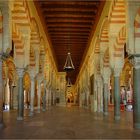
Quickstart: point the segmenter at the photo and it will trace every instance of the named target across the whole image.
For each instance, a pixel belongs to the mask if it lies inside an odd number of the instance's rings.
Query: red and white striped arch
[[[40,48],[40,60],[39,64],[40,62],[39,67],[40,71],[43,72],[44,70],[45,56],[45,43],[43,37],[41,37]]]
[[[125,0],[113,0],[112,3],[112,5],[110,11],[109,20],[110,24],[125,24],[126,22],[126,17],[125,4]]]
[[[100,42],[98,38],[96,40],[94,51],[95,54],[99,54],[100,52]]]
[[[104,19],[103,23],[100,35],[100,42],[105,44],[109,43],[108,31],[109,27],[109,22],[107,18],[105,18],[105,21]]]
[[[100,46],[100,42],[99,38],[97,38],[95,43],[95,47],[94,52],[95,53],[94,57],[95,65],[94,65],[96,73],[99,74],[100,74],[100,65],[99,60]]]
[[[2,27],[3,19],[3,18],[1,10],[0,11],[0,34],[2,34],[3,30],[3,25]]]
[[[36,64],[35,59],[35,55],[34,50],[31,46],[30,51],[30,66],[31,70],[33,68],[35,68]]]
[[[35,66],[37,70],[38,69],[36,65],[40,65],[39,64],[39,60],[37,60],[35,60],[40,58],[36,58],[38,57],[34,55],[36,55],[36,52],[34,51],[39,51],[37,53],[39,53],[40,39],[39,29],[36,21],[35,18],[31,18],[31,29],[30,44],[30,53],[31,51],[30,55],[31,59],[30,57],[30,67],[32,64],[32,69],[34,67],[35,69]],[[38,61],[38,63],[36,63],[37,61]]]
[[[30,42],[31,40],[31,45],[33,46],[36,45],[34,46],[39,45],[40,45],[40,37],[38,25],[35,19],[36,18],[31,18],[31,38]]]
[[[140,7],[137,12],[137,14],[135,18],[134,25],[135,30],[134,35],[135,38],[140,38]]]
[[[14,1],[12,13],[12,21],[20,26],[30,26],[30,14],[29,9],[27,3],[27,1],[23,0],[17,0],[19,1]]]
[[[24,26],[24,27],[28,26],[29,28],[30,24],[30,15],[27,3],[25,0],[22,0],[18,1],[14,1],[13,3],[12,18],[12,38],[14,42],[16,54],[17,56],[24,57],[24,47],[22,34],[19,29]]]
[[[1,10],[0,11],[0,54],[2,52],[1,48],[2,50],[2,38],[3,40],[2,36],[3,30],[3,25],[2,27],[3,23],[3,16]]]
[[[18,27],[14,24],[12,24],[12,39],[14,43],[15,49],[15,51],[16,57],[20,56],[24,56],[24,45],[21,33],[19,31],[19,27]]]
[[[107,48],[104,55],[103,62],[103,66],[105,67],[109,67],[109,48]]]
[[[122,27],[122,28],[119,33],[115,43],[114,46],[114,51],[115,49],[114,53],[114,57],[118,57],[117,58],[119,57],[122,58],[122,57],[124,53],[123,54],[124,50],[124,46],[126,42],[126,26]]]

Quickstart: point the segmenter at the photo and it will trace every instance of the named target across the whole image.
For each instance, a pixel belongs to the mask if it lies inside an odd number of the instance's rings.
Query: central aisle
[[[16,121],[16,111],[6,112],[4,112],[4,116],[5,128],[3,128],[0,132],[0,138],[21,138],[30,139],[28,138],[37,139],[44,139],[42,138],[49,139],[63,139],[61,138],[70,139],[78,138],[81,139],[87,139],[94,138],[99,139],[119,138],[126,139],[130,138],[132,139],[136,138],[140,138],[140,131],[138,130],[133,130],[132,125],[132,112],[123,112],[121,118],[124,118],[119,122],[115,122],[113,119],[113,112],[110,112],[110,113],[109,117],[105,118],[102,115],[102,113],[92,113],[86,109],[80,109],[77,107],[72,107],[68,106],[70,107],[52,107],[45,112],[37,113],[32,117],[30,117],[26,115],[24,121],[18,122],[20,121]],[[27,110],[26,112],[25,114],[27,114]]]

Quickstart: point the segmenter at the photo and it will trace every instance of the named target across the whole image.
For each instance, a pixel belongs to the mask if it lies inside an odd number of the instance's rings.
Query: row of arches
[[[133,112],[134,116],[134,127],[138,128],[139,126],[140,120],[138,120],[138,113],[136,113],[140,108],[135,104],[138,104],[136,99],[138,93],[136,94],[134,83],[135,84],[134,80],[135,75],[132,68],[137,69],[135,64],[139,61],[134,57],[140,53],[138,45],[140,40],[139,37],[139,22],[140,24],[139,15],[140,3],[137,1],[137,5],[133,2],[121,0],[114,0],[107,3],[105,8],[110,10],[106,11],[101,17],[102,23],[98,24],[95,34],[98,36],[93,36],[92,42],[90,46],[89,51],[86,58],[77,80],[75,87],[75,91],[79,93],[79,105],[84,107],[84,102],[90,98],[87,106],[94,112],[103,112],[106,116],[108,113],[108,109],[110,102],[114,104],[114,116],[115,120],[120,120],[120,104],[121,88],[125,86],[129,86],[132,91],[133,87],[134,104],[134,108],[135,108]],[[93,70],[88,70],[89,74],[89,78],[85,75],[87,62],[87,61],[91,64],[89,68]],[[84,96],[89,92],[90,92],[86,98]],[[88,88],[86,80],[90,85]],[[91,77],[94,82],[90,82]],[[93,90],[93,94],[90,94],[91,90]],[[140,82],[137,78],[137,83]],[[131,63],[135,61],[138,61],[134,63]],[[112,95],[110,92],[111,89]]]
[[[0,121],[2,124],[2,115],[3,105],[8,104],[10,107],[10,109],[17,109],[17,120],[23,120],[24,114],[24,108],[30,104],[30,111],[29,115],[33,117],[34,111],[34,106],[37,106],[39,113],[42,108],[45,112],[47,103],[49,107],[49,105],[55,103],[51,97],[55,96],[55,90],[54,86],[56,85],[57,71],[50,49],[49,45],[44,32],[42,31],[41,26],[39,29],[40,22],[38,16],[34,12],[28,5],[34,2],[32,0],[31,2],[24,0],[19,1],[15,0],[12,1],[1,1],[0,4],[0,54],[1,58],[0,67],[2,76],[0,80],[1,85],[0,97],[1,103],[0,101],[1,113]],[[53,76],[51,75],[53,71]]]

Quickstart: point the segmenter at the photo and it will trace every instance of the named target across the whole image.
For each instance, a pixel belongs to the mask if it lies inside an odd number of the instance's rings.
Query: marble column
[[[38,113],[40,113],[40,103],[41,91],[41,83],[38,79],[38,92],[37,90],[38,96]]]
[[[51,106],[51,95],[52,93],[51,88],[49,88],[49,106]]]
[[[103,95],[103,109],[104,115],[108,115],[108,91],[109,93],[108,88],[108,83],[104,82]]]
[[[115,68],[114,71],[114,119],[116,120],[120,120],[120,76],[121,68]]]
[[[34,112],[34,103],[35,89],[35,75],[31,75],[30,78],[31,76],[31,87],[30,100],[30,111],[29,116],[33,116]]]
[[[46,89],[47,91],[46,86],[46,81],[44,81],[44,89],[43,102],[43,106],[42,111],[46,111]]]
[[[23,85],[23,81],[24,69],[22,68],[17,68],[18,78],[18,107],[17,116],[17,120],[23,120],[24,112],[24,100]]]
[[[12,111],[13,107],[13,90],[14,88],[11,83],[10,88],[10,108]]]
[[[133,101],[134,99],[133,108],[133,127],[139,129],[140,129],[140,56],[131,56],[130,59],[130,61],[133,65],[134,66],[133,71],[133,83],[134,81],[133,85],[134,89],[133,87]]]
[[[104,68],[103,75],[103,109],[104,115],[108,115],[108,104],[109,102],[108,101],[110,93],[109,89],[109,85],[110,79],[109,81],[111,73],[111,72],[109,68]]]
[[[2,72],[2,63],[1,54],[0,56],[0,127],[4,126],[3,125],[3,90],[4,92],[3,85]]]
[[[100,112],[101,110],[101,80],[98,80],[97,83],[97,111]]]

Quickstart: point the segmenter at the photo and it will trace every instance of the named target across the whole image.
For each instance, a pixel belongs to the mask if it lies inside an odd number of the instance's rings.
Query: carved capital
[[[140,55],[132,55],[130,56],[129,57],[129,62],[133,65],[135,69],[140,69]]]
[[[114,68],[114,75],[115,77],[119,77],[122,70],[122,68]]]
[[[24,68],[16,68],[18,76],[22,78],[24,74],[25,71]]]
[[[5,61],[7,59],[10,57],[10,53],[9,55],[10,51],[8,50],[5,52],[0,53],[0,56],[1,60]]]
[[[104,83],[108,83],[110,78],[111,73],[111,69],[109,68],[104,68],[103,71],[102,78],[103,76]]]

